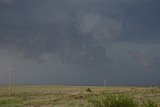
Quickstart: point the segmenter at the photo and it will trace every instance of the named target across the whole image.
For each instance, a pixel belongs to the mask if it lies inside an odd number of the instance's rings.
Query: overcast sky
[[[7,68],[11,65],[13,69],[13,79],[14,84],[46,84],[55,85],[59,84],[70,85],[103,85],[103,80],[106,80],[109,85],[160,85],[160,22],[160,0],[0,0],[0,85],[7,83],[8,73]]]

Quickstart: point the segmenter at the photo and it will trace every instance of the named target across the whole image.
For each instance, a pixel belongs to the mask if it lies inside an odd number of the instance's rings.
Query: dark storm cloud
[[[0,0],[0,5],[5,4],[3,5],[7,5],[11,3],[13,1],[11,0]]]
[[[24,84],[24,83],[35,84],[63,84],[100,85],[103,80],[107,80],[108,84],[121,85],[131,84],[134,85],[155,84],[153,83],[159,84],[160,54],[160,38],[159,33],[160,22],[159,24],[160,16],[159,11],[160,4],[159,0],[0,0],[0,82],[7,83],[7,73],[6,73],[8,65],[12,64],[14,71],[14,77],[15,83],[19,83]]]
[[[123,14],[124,16],[123,15],[124,20],[125,28],[123,36],[121,39],[123,39],[128,42],[143,43],[159,43],[160,38],[159,33],[160,25],[159,20],[160,22],[160,16],[159,12],[160,8],[160,1],[158,0],[150,0],[141,4],[139,4],[129,5],[126,9]]]
[[[159,5],[158,1],[154,0],[129,0],[87,0],[34,0],[30,1],[26,0],[0,0],[0,48],[7,48],[15,52],[17,56],[22,58],[37,59],[41,58],[44,54],[48,54],[57,55],[66,62],[86,63],[90,64],[95,63],[103,63],[110,60],[109,59],[106,54],[106,48],[113,42],[117,40],[122,42],[123,41],[129,41],[129,43],[131,38],[135,42],[140,41],[142,44],[146,38],[152,42],[157,40],[159,32],[158,30],[159,26],[158,22],[160,18],[158,13]]]

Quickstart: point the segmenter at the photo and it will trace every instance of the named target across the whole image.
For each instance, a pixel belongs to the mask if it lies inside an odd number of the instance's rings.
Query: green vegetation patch
[[[138,105],[134,102],[133,98],[125,95],[116,95],[110,94],[108,95],[103,95],[91,98],[87,101],[91,102],[94,106],[95,107],[135,107]]]
[[[20,99],[14,98],[1,98],[0,101],[0,106],[3,107],[20,107],[24,101]]]
[[[148,102],[144,101],[140,102],[140,103],[134,100],[134,97],[130,96],[131,95],[127,95],[123,94],[125,95],[119,94],[107,94],[105,95],[99,95],[95,97],[92,97],[88,99],[88,102],[92,103],[94,107],[158,107],[157,103],[156,103],[153,101],[146,101]]]

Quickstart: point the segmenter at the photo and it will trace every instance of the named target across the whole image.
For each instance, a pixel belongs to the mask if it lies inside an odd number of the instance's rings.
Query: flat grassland
[[[119,94],[133,96],[134,100],[138,102],[144,101],[144,102],[149,100],[157,103],[158,107],[160,107],[160,87],[126,87],[110,86],[106,87],[98,86],[16,86],[12,87],[12,94],[10,98],[8,96],[8,87],[2,86],[0,88],[0,107],[93,107],[93,106],[89,101],[90,98],[107,94]]]

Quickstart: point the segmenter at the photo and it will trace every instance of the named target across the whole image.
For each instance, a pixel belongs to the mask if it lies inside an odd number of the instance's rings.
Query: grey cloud
[[[109,18],[104,16],[89,14],[85,13],[84,15],[80,15],[78,21],[79,19],[79,31],[83,34],[87,36],[92,36],[93,41],[96,43],[100,44],[105,47],[107,47],[104,45],[111,43],[116,37],[117,35],[118,37],[119,33],[120,35],[123,28],[122,24],[124,24],[120,21],[112,18]]]
[[[0,4],[3,3],[1,4],[6,4],[6,5],[10,4],[13,0],[0,0]]]
[[[148,68],[152,68],[156,67],[160,65],[160,57],[156,55],[153,55],[153,52],[150,52],[150,53],[146,51],[142,50],[134,50],[131,54],[133,58],[136,62],[137,64],[143,67]]]
[[[144,39],[137,36],[131,36],[138,34],[147,33],[148,29],[151,31],[150,27],[150,23],[154,25],[157,29],[158,24],[153,24],[155,23],[152,19],[158,14],[150,15],[151,12],[159,8],[151,6],[156,4],[156,0],[154,2],[150,1],[124,0],[120,1],[116,0],[89,0],[83,1],[78,0],[72,1],[74,0],[64,1],[65,0],[57,1],[50,0],[42,1],[44,0],[22,1],[14,0],[12,5],[10,8],[2,7],[0,13],[2,16],[0,19],[0,44],[1,48],[12,48],[16,52],[20,53],[20,56],[24,58],[36,58],[36,59],[40,58],[45,54],[50,54],[57,55],[67,62],[88,62],[103,63],[109,59],[106,54],[108,45],[117,40],[121,42],[128,41],[133,38],[133,41],[136,42],[137,38],[143,43]],[[147,11],[147,9],[151,11],[147,14],[143,14],[143,18],[140,13]],[[141,22],[137,25],[135,21],[141,18]],[[144,19],[149,15],[154,17],[149,18],[145,21]],[[142,25],[142,31],[137,31],[140,26],[138,25]],[[148,34],[146,38],[152,38]],[[158,35],[153,37],[158,38]],[[149,9],[145,8],[149,6]],[[143,26],[144,23],[147,26]],[[138,13],[139,9],[141,11]],[[134,14],[137,13],[137,15]]]
[[[90,84],[97,85],[101,84],[103,80],[107,80],[109,84],[120,85],[142,85],[150,83],[154,83],[159,84],[159,79],[160,49],[159,51],[160,43],[159,28],[160,26],[159,21],[160,17],[159,12],[160,3],[159,0],[14,0],[10,1],[0,0],[0,57],[1,67],[0,82],[8,81],[5,78],[7,65],[13,64],[15,71],[14,73],[16,82],[21,83],[56,84],[60,83],[65,84],[69,83],[72,84]],[[34,76],[38,74],[38,78]],[[59,79],[63,77],[63,81]]]
[[[159,36],[158,36],[160,32],[159,33],[160,24],[158,23],[160,18],[159,11],[158,13],[159,7],[159,1],[157,0],[149,0],[145,2],[144,3],[131,5],[127,7],[123,14],[125,27],[123,37],[120,38],[125,40],[124,41],[128,42],[143,43],[159,43],[160,41]]]

